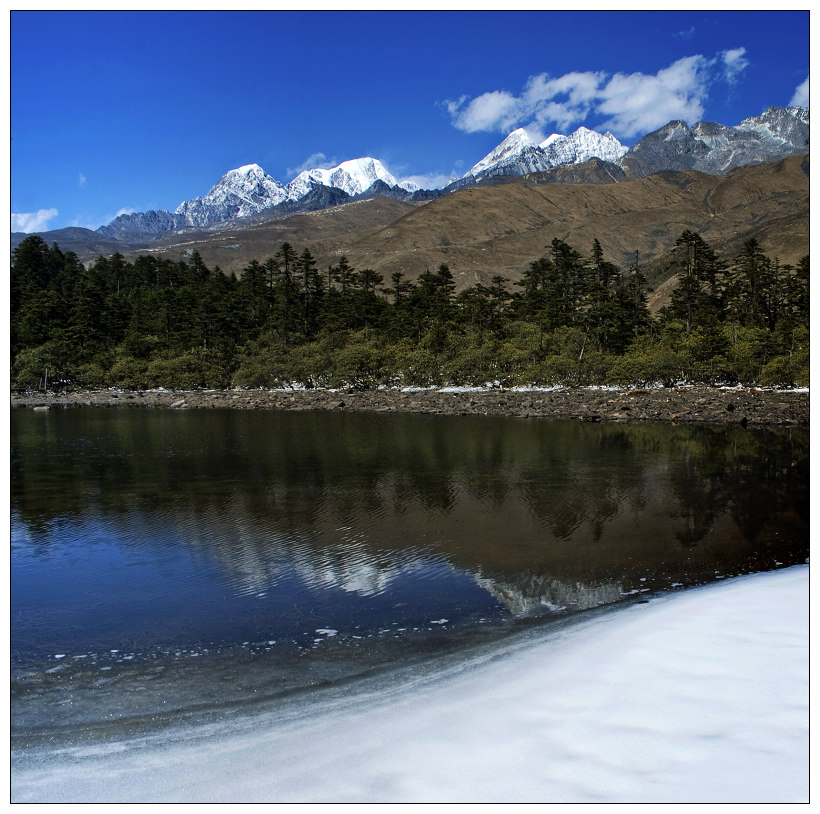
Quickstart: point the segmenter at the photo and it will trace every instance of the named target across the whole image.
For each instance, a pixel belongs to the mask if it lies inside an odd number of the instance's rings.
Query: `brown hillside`
[[[447,262],[460,288],[499,274],[515,281],[531,261],[547,253],[553,238],[563,239],[585,255],[597,237],[608,260],[625,269],[638,257],[651,282],[658,286],[669,276],[664,266],[679,234],[687,228],[698,232],[727,260],[751,237],[756,237],[768,255],[778,257],[782,263],[794,263],[809,252],[809,157],[793,156],[776,164],[742,167],[725,176],[711,176],[695,171],[662,173],[637,180],[610,184],[546,184],[527,181],[464,189],[425,204],[413,205],[381,198],[250,226],[236,225],[228,231],[211,230],[179,237],[151,250],[176,259],[197,248],[206,263],[239,273],[251,258],[266,259],[286,240],[299,251],[308,246],[322,271],[344,254],[356,268],[373,268],[383,274],[386,284],[394,271],[403,271],[408,279]]]
[[[606,185],[532,185],[525,182],[465,190],[432,202],[364,240],[349,241],[344,250],[354,264],[375,268],[386,275],[399,268],[412,274],[446,261],[461,285],[487,279],[497,272],[515,279],[530,261],[548,252],[551,240],[557,237],[586,253],[596,237],[610,260],[625,269],[638,251],[642,265],[655,265],[666,256],[683,230],[696,230],[720,252],[737,250],[750,236],[757,236],[768,253],[792,263],[809,252],[809,182],[800,157],[772,165],[744,168],[722,178],[694,172],[660,174],[635,181]]]
[[[337,248],[350,236],[363,238],[400,218],[420,205],[407,203],[381,197],[314,212],[302,213],[259,223],[237,222],[227,228],[223,225],[197,231],[193,230],[167,236],[147,250],[135,248],[121,253],[129,258],[141,254],[155,254],[176,260],[185,258],[196,249],[209,267],[219,266],[224,272],[235,272],[238,276],[251,259],[263,260],[275,254],[283,242],[289,242],[299,254],[306,247],[320,260],[319,269],[336,262],[341,255]]]

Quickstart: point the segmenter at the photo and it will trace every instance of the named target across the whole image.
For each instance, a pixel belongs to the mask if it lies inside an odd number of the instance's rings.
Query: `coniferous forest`
[[[678,237],[669,271],[679,274],[670,302],[655,316],[647,308],[647,282],[637,262],[622,270],[606,260],[597,239],[586,254],[556,238],[548,255],[533,261],[516,283],[500,276],[459,291],[446,264],[410,280],[397,271],[388,281],[371,269],[356,269],[345,259],[321,271],[308,248],[298,250],[286,242],[263,263],[253,259],[238,278],[207,267],[196,251],[180,262],[144,254],[131,262],[118,254],[83,265],[74,255],[31,235],[13,250],[11,276],[11,384],[14,389],[65,387],[177,388],[278,387],[352,387],[458,385],[551,385],[733,383],[785,386],[809,385],[809,257],[790,267],[767,256],[756,240],[747,241],[738,256],[724,260],[696,233],[687,230]]]

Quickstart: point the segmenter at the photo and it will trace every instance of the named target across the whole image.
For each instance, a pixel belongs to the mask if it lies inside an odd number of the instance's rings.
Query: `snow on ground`
[[[809,800],[809,567],[797,566],[664,596],[573,625],[433,675],[420,675],[403,683],[288,713],[272,711],[231,725],[227,730],[181,733],[158,742],[69,750],[41,761],[12,760],[12,801],[413,802],[783,802]]]

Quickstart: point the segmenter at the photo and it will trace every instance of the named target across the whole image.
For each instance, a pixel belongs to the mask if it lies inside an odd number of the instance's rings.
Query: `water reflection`
[[[114,621],[145,645],[173,618],[177,638],[213,631],[232,641],[318,626],[360,630],[409,621],[418,624],[443,616],[470,619],[500,611],[516,616],[562,613],[617,601],[628,595],[804,561],[808,553],[808,434],[803,431],[747,431],[731,428],[608,425],[453,417],[309,413],[180,412],[76,409],[39,414],[13,410],[11,471],[13,643],[17,653],[35,639],[46,608],[55,608],[76,627],[93,623],[96,638]],[[116,609],[127,594],[131,618]]]
[[[515,581],[476,575],[476,581],[503,604],[515,617],[529,617],[542,615],[546,613],[558,613],[585,610],[621,601],[625,594],[622,584],[613,581],[594,585],[583,584],[579,582],[570,583],[537,575],[518,574]]]

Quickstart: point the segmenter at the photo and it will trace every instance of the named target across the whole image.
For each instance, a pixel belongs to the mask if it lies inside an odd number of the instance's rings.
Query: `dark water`
[[[314,687],[355,680],[392,665],[433,658],[580,612],[738,574],[801,563],[808,556],[809,472],[808,432],[699,427],[635,426],[467,417],[285,412],[180,411],[79,409],[11,413],[11,608],[12,732],[19,741],[139,730],[178,717],[223,713]]]

